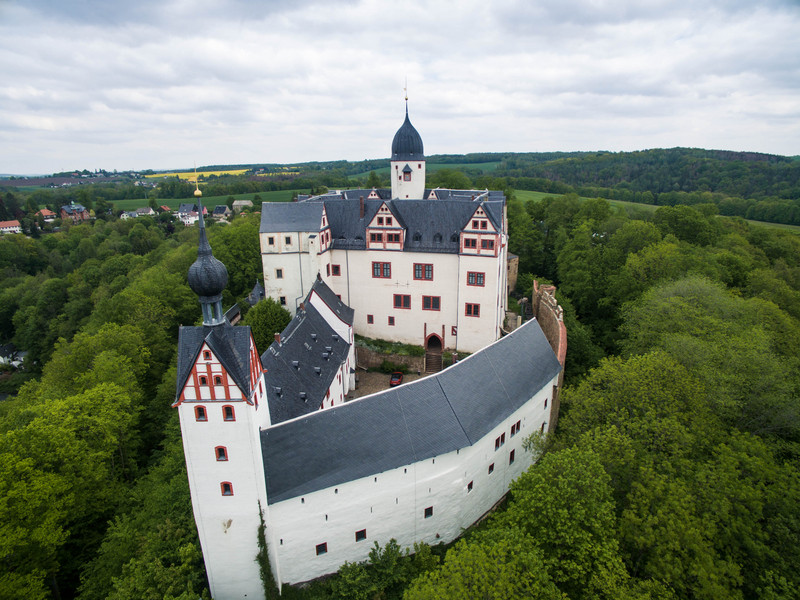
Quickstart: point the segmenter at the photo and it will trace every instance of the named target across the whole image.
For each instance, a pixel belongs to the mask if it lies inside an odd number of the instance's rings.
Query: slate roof
[[[328,324],[319,312],[306,299],[305,310],[298,310],[295,316],[281,334],[281,343],[273,342],[260,358],[265,374],[271,423],[275,424],[319,410],[327,392],[342,363],[346,360],[350,345],[348,341],[341,338]]]
[[[366,228],[384,201],[406,231],[404,250],[413,251],[459,253],[459,235],[479,205],[483,207],[496,228],[501,229],[504,199],[501,194],[501,199],[481,203],[458,200],[390,200],[364,199],[365,217],[360,219],[360,201],[349,199],[330,199],[326,196],[314,198],[294,206],[311,206],[324,204],[331,230],[333,249],[366,249]],[[318,224],[316,228],[305,231],[318,231]],[[262,211],[262,233],[264,216]]]
[[[316,292],[327,306],[344,322],[352,326],[354,322],[354,309],[343,303],[339,297],[319,278],[312,285],[311,291]]]
[[[422,138],[410,121],[407,108],[406,109],[405,120],[394,136],[392,143],[392,161],[401,160],[424,160],[424,152]]]
[[[249,326],[232,326],[226,320],[223,324],[211,327],[205,326],[181,326],[179,330],[176,398],[179,397],[195,363],[204,342],[206,342],[214,355],[218,358],[223,367],[242,391],[244,398],[249,401],[251,393],[249,373],[250,369],[250,338],[251,334]]]
[[[260,233],[304,232],[318,232],[320,228],[322,219],[322,205],[318,203],[293,203],[263,202],[262,209]]]
[[[261,441],[268,499],[271,504],[433,457],[472,445],[498,425],[559,373],[561,368],[537,321],[531,320],[507,336],[440,373],[333,408],[315,412],[261,431]]]
[[[188,214],[193,212],[195,213],[199,212],[198,204],[188,203],[180,203],[178,210],[178,214]],[[203,208],[203,214],[206,215],[208,214],[205,205]]]
[[[70,205],[64,205],[60,208],[67,214],[70,215],[74,213],[78,214],[82,213],[87,210],[83,205],[77,204],[72,204]]]

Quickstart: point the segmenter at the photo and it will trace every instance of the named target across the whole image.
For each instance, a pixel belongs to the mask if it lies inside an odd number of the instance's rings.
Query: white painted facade
[[[391,182],[392,198],[407,199],[418,199],[423,198],[425,188],[426,172],[426,161],[423,159],[419,160],[404,160],[390,161],[390,176]]]
[[[495,505],[507,492],[511,482],[532,464],[534,457],[522,448],[522,440],[535,431],[547,432],[553,386],[558,382],[556,377],[543,388],[534,392],[530,400],[474,445],[446,454],[271,505],[269,510],[268,539],[274,576],[282,583],[298,583],[337,571],[345,561],[356,562],[366,560],[376,540],[382,547],[393,537],[403,548],[411,548],[416,541],[431,544],[453,541]],[[317,546],[326,543],[326,553],[317,554]],[[512,436],[512,427],[519,421],[521,430]],[[504,443],[495,450],[495,442],[504,435]],[[356,533],[362,531],[366,537],[356,542]],[[432,509],[432,516],[426,517],[426,509]],[[515,460],[509,461],[513,450]]]

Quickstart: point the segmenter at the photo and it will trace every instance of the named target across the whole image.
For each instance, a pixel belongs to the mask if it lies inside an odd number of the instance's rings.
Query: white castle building
[[[212,594],[215,599],[264,598],[257,562],[257,532],[263,516],[271,568],[278,585],[300,583],[337,571],[344,562],[365,561],[374,542],[384,545],[393,538],[402,544],[451,542],[503,498],[512,480],[530,466],[534,458],[522,448],[522,439],[534,432],[546,432],[557,417],[557,393],[566,340],[562,322],[557,336],[564,338],[557,358],[536,319],[500,338],[505,299],[505,199],[486,192],[425,191],[422,143],[407,117],[392,146],[393,198],[371,189],[363,200],[342,192],[290,204],[264,204],[261,237],[267,294],[282,297],[295,314],[290,324],[260,356],[248,326],[231,326],[222,313],[221,294],[227,282],[227,268],[213,257],[201,213],[198,258],[189,270],[189,284],[200,297],[204,324],[180,329],[176,403],[179,413],[194,513]],[[469,350],[475,353],[443,371],[396,388],[347,402],[355,365],[354,330],[373,336],[410,341]]]

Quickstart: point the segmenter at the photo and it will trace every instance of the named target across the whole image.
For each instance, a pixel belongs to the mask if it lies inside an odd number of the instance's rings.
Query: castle
[[[345,562],[365,560],[374,541],[383,545],[393,537],[403,546],[452,541],[502,499],[511,483],[535,458],[522,449],[522,439],[534,432],[546,432],[557,417],[559,383],[566,337],[551,298],[548,326],[555,334],[558,357],[536,319],[501,337],[505,309],[507,234],[504,196],[486,191],[424,190],[425,163],[422,142],[407,116],[392,144],[392,189],[334,192],[288,204],[263,204],[260,234],[266,293],[295,313],[291,323],[260,356],[248,326],[232,326],[222,313],[221,294],[227,282],[227,268],[212,255],[201,213],[198,257],[187,277],[203,308],[203,326],[180,327],[176,396],[194,513],[212,594],[216,598],[263,598],[257,556],[257,531],[263,517],[271,568],[278,585],[303,582],[335,571]],[[432,354],[446,347],[475,353],[445,370],[407,384],[348,402],[346,396],[355,383],[355,333],[425,345]]]

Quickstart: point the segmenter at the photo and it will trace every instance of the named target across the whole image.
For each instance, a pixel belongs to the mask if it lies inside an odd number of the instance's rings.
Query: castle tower
[[[173,406],[178,409],[194,514],[212,595],[217,599],[264,598],[259,582],[259,568],[255,560],[258,549],[256,534],[259,524],[259,504],[266,509],[266,491],[258,427],[269,425],[269,411],[266,402],[263,371],[250,328],[245,326],[232,327],[222,312],[222,292],[229,278],[225,265],[214,257],[206,233],[200,205],[198,258],[189,268],[188,281],[193,291],[198,294],[203,314],[203,324],[199,326],[181,326],[179,335],[176,400]],[[199,201],[201,194],[198,189],[195,194]]]
[[[406,113],[404,122],[395,135],[392,144],[392,154],[390,164],[390,173],[392,198],[409,199],[423,199],[425,186],[426,164],[423,149],[423,143],[420,135],[409,120],[407,102],[406,97]]]

